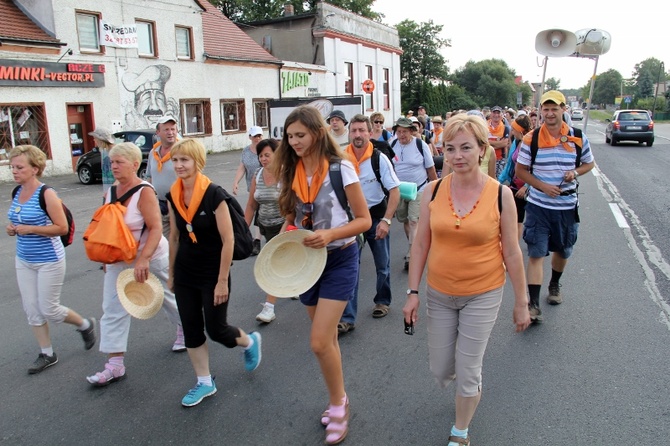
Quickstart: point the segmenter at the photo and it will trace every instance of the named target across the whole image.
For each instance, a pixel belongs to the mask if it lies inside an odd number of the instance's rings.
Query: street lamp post
[[[652,117],[654,116],[656,105],[658,95],[658,91],[662,72],[664,74],[665,72],[664,66],[664,62],[662,60],[660,63],[659,71],[657,79],[653,105],[652,112]],[[665,80],[665,76],[664,75],[664,80]]]

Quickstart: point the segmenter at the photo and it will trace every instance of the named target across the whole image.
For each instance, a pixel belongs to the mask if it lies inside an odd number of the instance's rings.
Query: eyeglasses
[[[375,124],[384,124],[384,121],[374,121]]]
[[[302,228],[308,230],[313,230],[313,224],[312,217],[314,208],[313,203],[303,203],[302,206],[301,211],[303,215],[303,220],[302,218],[301,224]]]

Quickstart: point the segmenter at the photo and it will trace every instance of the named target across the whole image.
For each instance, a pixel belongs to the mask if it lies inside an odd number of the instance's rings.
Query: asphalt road
[[[664,444],[670,436],[670,392],[667,385],[669,331],[667,282],[670,253],[667,231],[667,165],[670,161],[668,131],[658,126],[655,146],[605,146],[602,126],[592,121],[588,125],[599,170],[581,179],[581,225],[578,245],[563,277],[564,304],[556,307],[543,306],[546,322],[515,335],[511,318],[513,297],[509,283],[484,361],[484,395],[471,426],[472,445],[599,445]],[[13,238],[0,235],[0,377],[0,445],[83,444],[100,445],[143,444],[321,445],[325,436],[318,417],[328,401],[317,363],[309,349],[309,322],[303,306],[297,301],[281,300],[276,307],[277,320],[263,327],[254,320],[264,296],[253,280],[253,257],[233,265],[230,322],[248,331],[258,329],[263,335],[263,362],[253,374],[244,371],[241,352],[210,344],[211,365],[219,392],[192,409],[181,408],[180,399],[195,381],[187,355],[170,352],[174,330],[162,313],[148,321],[133,320],[126,363],[129,379],[102,389],[91,388],[84,377],[101,369],[105,357],[95,349],[85,352],[78,334],[69,326],[53,326],[52,338],[60,363],[36,376],[25,373],[39,351],[25,319],[15,279]],[[428,370],[425,318],[419,321],[415,337],[404,335],[401,309],[407,284],[402,265],[406,242],[399,224],[392,225],[392,261],[394,301],[389,315],[381,320],[371,318],[374,272],[369,249],[363,254],[357,329],[340,339],[352,416],[347,445],[444,445],[454,419],[453,388],[441,391]],[[101,316],[102,271],[85,257],[80,237],[101,198],[101,185],[81,186],[74,175],[48,179],[74,213],[79,237],[67,250],[68,267],[61,301],[85,315]],[[206,171],[213,180],[229,188],[239,159],[239,152],[211,155]],[[12,184],[0,184],[0,214],[6,215]],[[620,228],[609,204],[617,204],[630,228]]]

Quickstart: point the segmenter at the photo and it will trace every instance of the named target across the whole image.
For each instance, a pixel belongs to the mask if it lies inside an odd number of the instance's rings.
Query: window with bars
[[[222,133],[231,132],[239,132],[246,131],[245,102],[241,99],[224,99],[220,101],[221,118],[222,124],[221,122]]]
[[[349,62],[345,62],[345,93],[352,95],[354,94],[354,70],[353,63]]]
[[[103,50],[100,44],[99,35],[99,26],[100,14],[91,12],[76,12],[76,21],[79,47],[81,52],[96,53],[101,53]]]
[[[255,125],[265,128],[268,127],[268,105],[267,100],[254,100],[253,104],[254,108],[254,119]]]
[[[33,145],[44,151],[48,159],[51,159],[51,153],[49,141],[49,135],[44,104],[40,103],[0,104],[0,161],[7,160],[9,151],[14,147],[20,145]]]
[[[370,93],[365,93],[364,99],[365,103],[365,109],[369,111],[374,109],[374,99],[373,95],[374,91]],[[366,65],[366,71],[367,79],[374,81],[373,76],[373,67],[370,65]]]
[[[182,123],[182,128],[184,136],[212,135],[211,110],[211,104],[209,99],[181,99],[180,105],[183,122]]]

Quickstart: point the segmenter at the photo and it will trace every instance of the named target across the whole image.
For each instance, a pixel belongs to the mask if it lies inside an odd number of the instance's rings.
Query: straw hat
[[[148,279],[143,283],[135,281],[133,268],[122,270],[117,279],[116,286],[119,299],[124,308],[130,315],[140,319],[148,319],[154,316],[162,306],[164,297],[164,290],[162,285],[157,277],[153,273],[149,273]]]
[[[279,234],[266,244],[257,257],[254,268],[254,276],[261,289],[271,295],[278,297],[294,297],[307,291],[315,284],[323,272],[327,258],[327,248],[316,249],[305,247],[302,242],[304,238],[311,234],[311,231],[299,229]]]

